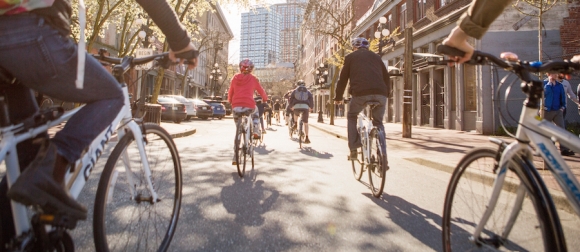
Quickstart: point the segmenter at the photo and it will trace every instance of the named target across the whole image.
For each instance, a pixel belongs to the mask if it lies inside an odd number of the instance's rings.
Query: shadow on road
[[[320,152],[310,147],[304,147],[299,151],[303,154],[314,157],[324,159],[329,159],[334,156],[333,155],[333,154],[326,152]]]
[[[267,188],[263,186],[264,181],[260,180],[254,181],[252,174],[245,173],[248,178],[240,178],[237,173],[232,173],[234,184],[224,187],[221,192],[221,198],[224,208],[229,212],[227,213],[235,214],[235,222],[247,226],[260,226],[264,224],[264,219],[263,214],[269,211],[278,198],[279,196],[279,192],[273,189]],[[250,173],[255,171],[251,170]]]
[[[369,193],[362,193],[367,197],[384,209],[387,210],[387,217],[417,239],[434,250],[439,251],[443,248],[441,241],[441,227],[442,217],[439,215],[419,207],[418,206],[408,202],[402,198],[383,193],[382,197],[377,199]]]

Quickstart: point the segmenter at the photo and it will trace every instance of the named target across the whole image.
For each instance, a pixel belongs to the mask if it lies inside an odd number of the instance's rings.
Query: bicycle
[[[235,150],[235,155],[236,163],[238,174],[241,178],[244,176],[246,165],[246,159],[249,154],[252,164],[252,170],[254,167],[254,148],[257,143],[257,139],[253,136],[255,124],[252,119],[248,118],[254,113],[253,109],[249,108],[244,108],[239,111],[233,110],[234,118],[238,118],[236,125],[236,132],[234,146]]]
[[[274,115],[277,125],[280,125],[281,121],[280,120],[280,112],[278,111],[274,111]]]
[[[358,114],[357,119],[357,129],[362,145],[357,151],[357,159],[351,159],[353,174],[356,180],[359,182],[365,170],[368,170],[369,181],[371,191],[374,197],[379,198],[383,193],[386,175],[386,171],[389,170],[386,147],[386,140],[384,131],[372,124],[372,115],[371,111],[381,103],[377,101],[370,101],[365,103],[365,109]],[[370,118],[365,115],[365,110],[370,116]],[[360,168],[356,167],[360,164]]]
[[[272,114],[271,116],[272,112],[270,111],[268,111],[266,112],[267,116],[266,114],[267,127],[270,128],[271,128],[272,124]]]
[[[96,251],[123,250],[140,250],[150,248],[161,251],[167,250],[175,232],[180,211],[182,182],[179,154],[170,134],[158,125],[150,123],[143,123],[141,119],[132,119],[127,86],[124,80],[124,73],[137,64],[142,64],[155,60],[163,67],[168,67],[169,63],[168,53],[140,58],[127,57],[117,58],[104,56],[104,50],[100,50],[98,55],[92,55],[100,60],[117,64],[112,72],[121,86],[125,97],[124,106],[109,127],[93,140],[86,152],[69,169],[65,177],[66,186],[73,198],[77,198],[87,181],[98,159],[104,151],[108,141],[116,133],[118,142],[110,154],[101,175],[96,192],[93,219],[93,235]],[[61,108],[54,108],[39,112],[38,107],[29,89],[19,84],[0,83],[3,90],[17,89],[17,93],[0,97],[0,106],[2,112],[9,110],[9,114],[2,113],[0,127],[2,134],[0,154],[0,161],[5,161],[8,184],[13,184],[20,174],[19,156],[16,152],[22,143],[31,146],[34,138],[45,135],[48,129],[65,121],[81,109],[81,106],[66,112]],[[45,214],[35,207],[28,208],[21,204],[11,201],[16,236],[10,238],[8,250],[29,251],[74,251],[74,243],[66,230],[74,229],[78,221],[65,216]],[[23,100],[27,107],[18,106],[17,111],[25,110],[31,113],[24,120],[13,121],[11,110],[15,104],[22,104]],[[1,238],[8,234],[0,234]]]
[[[516,140],[509,144],[498,139],[490,138],[491,142],[497,144],[497,148],[476,148],[467,153],[455,168],[447,189],[443,214],[442,233],[444,251],[450,251],[454,249],[463,251],[472,248],[487,248],[495,250],[524,250],[567,251],[566,243],[559,217],[550,194],[543,180],[532,162],[533,155],[540,155],[562,189],[576,214],[580,216],[580,185],[551,140],[560,142],[576,151],[580,151],[580,138],[550,122],[540,119],[537,115],[543,93],[543,82],[533,77],[532,73],[547,72],[569,73],[580,70],[580,64],[563,61],[554,61],[545,63],[520,61],[514,54],[501,55],[504,60],[487,53],[475,51],[468,64],[479,65],[494,65],[513,73],[522,81],[521,89],[526,96],[515,135]],[[438,46],[438,52],[448,55],[461,56],[463,52],[447,46]],[[492,184],[491,193],[486,189]],[[479,202],[483,202],[475,206],[468,206]]]

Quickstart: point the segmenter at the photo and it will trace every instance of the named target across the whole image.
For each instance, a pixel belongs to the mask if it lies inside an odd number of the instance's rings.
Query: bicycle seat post
[[[0,122],[0,127],[5,127],[10,125],[10,121],[8,107],[4,96],[0,96],[0,107],[1,111]]]

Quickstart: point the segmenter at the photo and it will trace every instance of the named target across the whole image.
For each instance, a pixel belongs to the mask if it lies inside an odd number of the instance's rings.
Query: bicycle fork
[[[498,172],[494,181],[492,193],[488,203],[480,221],[477,225],[470,239],[472,243],[480,243],[480,235],[492,214],[496,206],[506,178],[508,167],[511,157],[521,150],[521,145],[517,144],[508,146],[500,140],[495,139],[491,139],[491,141],[499,145],[498,155],[496,157],[496,161],[498,162],[497,167],[494,167],[494,172]],[[511,212],[500,238],[499,242],[502,244],[506,241],[517,218],[522,208],[524,198],[526,194],[525,185],[522,182],[518,187],[514,206]],[[493,237],[490,239],[494,239],[498,237]]]

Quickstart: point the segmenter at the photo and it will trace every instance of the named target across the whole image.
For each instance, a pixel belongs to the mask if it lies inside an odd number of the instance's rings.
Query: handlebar
[[[489,64],[490,61],[498,66],[516,73],[520,76],[522,76],[524,72],[554,72],[558,73],[569,74],[576,71],[580,71],[580,64],[571,62],[567,60],[561,61],[551,61],[543,62],[535,61],[531,62],[525,61],[506,61],[491,54],[475,50],[470,60],[466,62],[466,64],[479,65],[484,65]],[[461,51],[456,48],[444,45],[439,45],[437,48],[437,52],[442,54],[461,57],[465,55],[465,52]]]
[[[525,107],[535,108],[539,108],[540,101],[542,97],[543,89],[543,82],[537,79],[538,78],[531,73],[545,72],[569,74],[580,70],[580,64],[567,61],[548,61],[544,63],[539,61],[530,62],[514,59],[510,61],[501,59],[491,54],[475,50],[471,58],[464,63],[474,65],[488,65],[490,62],[498,66],[516,74],[523,82],[521,86],[522,90],[528,97],[524,103]],[[448,55],[453,56],[463,57],[466,53],[455,48],[444,45],[439,45],[437,48],[437,52]]]
[[[99,60],[120,66],[122,70],[121,74],[126,72],[130,69],[137,65],[145,64],[154,60],[162,67],[166,69],[171,65],[176,63],[170,61],[169,54],[170,53],[166,52],[160,54],[137,58],[130,56],[126,56],[121,58],[106,56],[103,54],[107,51],[104,49],[100,49],[98,54],[93,54],[92,56]],[[195,59],[199,55],[199,51],[195,50],[184,52],[175,55],[176,58],[187,59],[185,63],[189,65],[189,59]],[[118,71],[116,67],[115,71]]]

